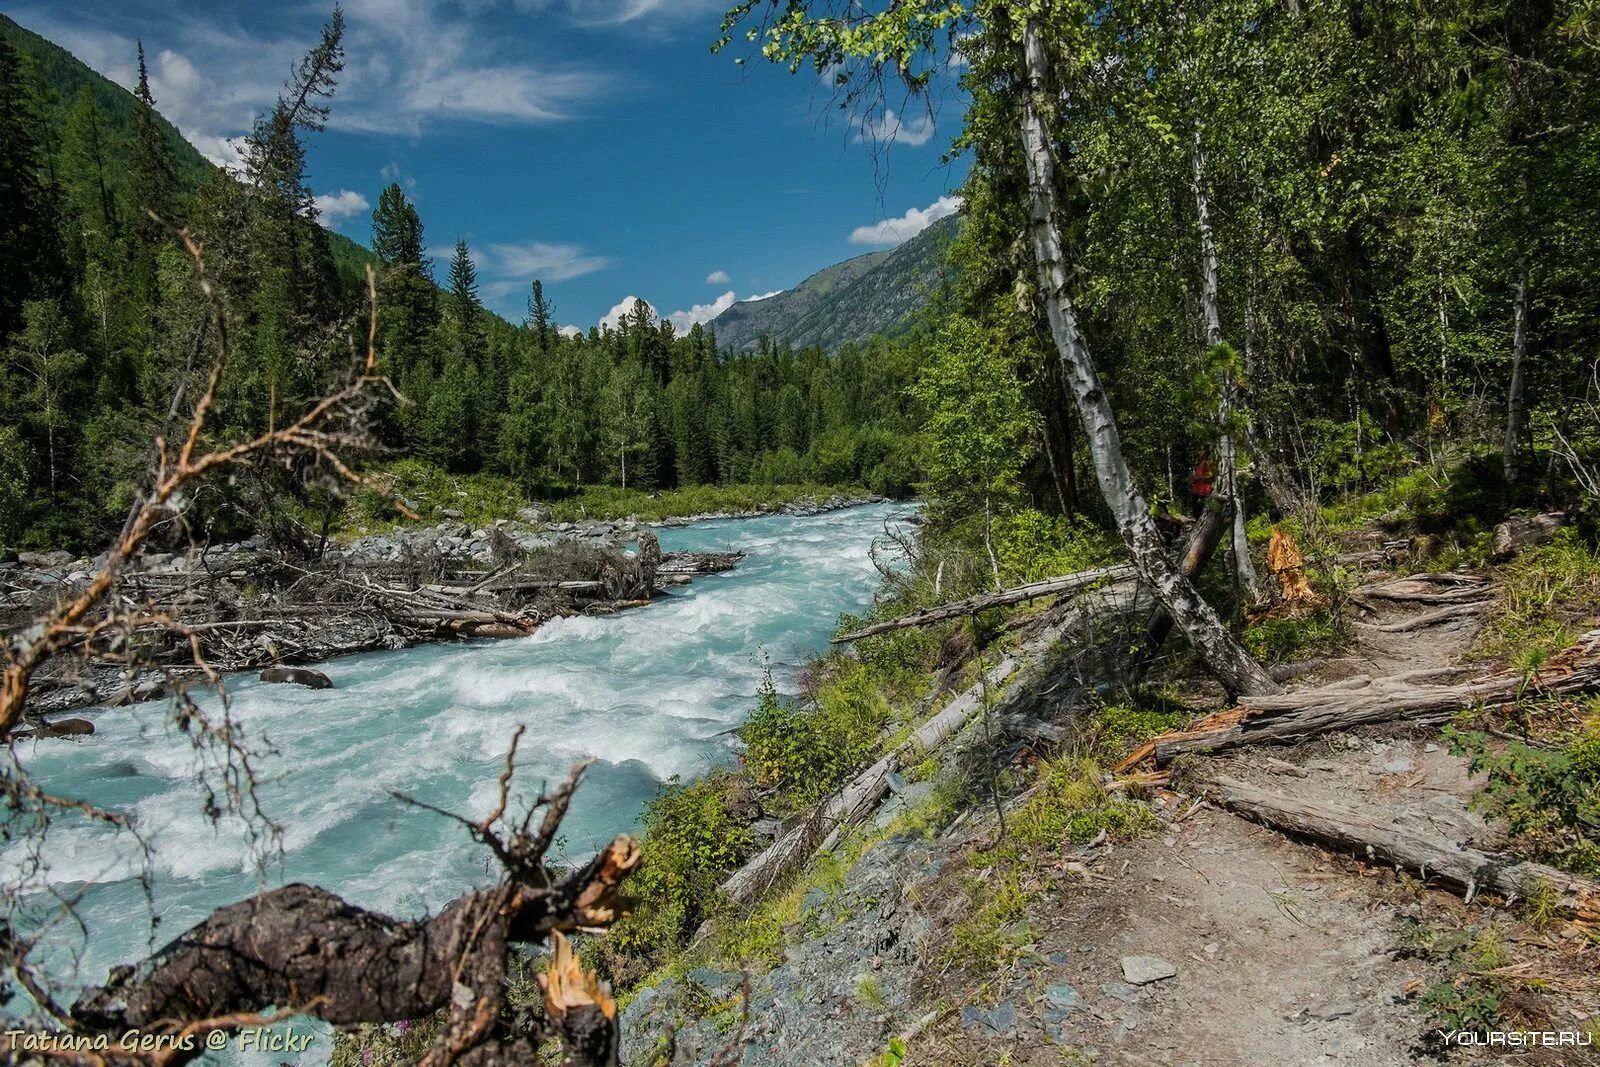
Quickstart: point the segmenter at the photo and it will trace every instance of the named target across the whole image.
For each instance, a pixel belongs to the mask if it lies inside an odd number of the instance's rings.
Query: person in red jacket
[[[1203,448],[1199,459],[1194,469],[1191,486],[1193,495],[1196,499],[1197,511],[1202,509],[1213,492],[1216,472],[1208,451]]]

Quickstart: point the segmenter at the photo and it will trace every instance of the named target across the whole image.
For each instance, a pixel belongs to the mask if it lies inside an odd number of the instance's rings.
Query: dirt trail
[[[1173,796],[1165,831],[1081,860],[1089,877],[1065,876],[1032,907],[1027,918],[1041,934],[1034,959],[989,986],[985,1003],[948,1017],[931,1033],[938,1051],[915,1062],[960,1064],[1089,1062],[1123,1064],[1403,1064],[1423,1062],[1492,1062],[1507,1051],[1442,1047],[1422,1003],[1424,991],[1442,978],[1437,962],[1407,951],[1416,930],[1430,923],[1455,929],[1492,920],[1506,925],[1511,941],[1547,958],[1529,964],[1557,977],[1550,1003],[1522,1005],[1530,1017],[1582,1031],[1600,1011],[1600,984],[1590,980],[1599,954],[1557,934],[1535,935],[1507,913],[1464,903],[1205,806],[1192,810]],[[1292,749],[1256,749],[1202,761],[1196,770],[1265,783],[1280,793],[1372,804],[1389,815],[1492,849],[1500,836],[1466,805],[1481,783],[1436,740],[1340,734]],[[1477,614],[1411,630],[1385,630],[1434,608],[1374,600],[1354,625],[1354,642],[1343,656],[1320,665],[1302,684],[1456,665],[1481,626]],[[1519,1051],[1521,1062],[1588,1063],[1594,1049]],[[1143,955],[1173,976],[1131,985],[1123,960]],[[928,995],[960,999],[961,981],[935,981]]]

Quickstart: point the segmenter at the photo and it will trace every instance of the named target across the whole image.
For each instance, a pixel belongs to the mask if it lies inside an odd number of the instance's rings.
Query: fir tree
[[[544,295],[542,283],[537,277],[532,282],[525,325],[532,331],[539,353],[547,353],[550,347],[553,330],[554,309]]]

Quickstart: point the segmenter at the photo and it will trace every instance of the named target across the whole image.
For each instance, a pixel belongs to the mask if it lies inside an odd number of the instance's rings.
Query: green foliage
[[[1007,819],[1012,842],[1024,849],[1059,849],[1066,845],[1085,843],[1103,831],[1115,840],[1130,837],[1148,831],[1156,822],[1147,805],[1120,795],[1107,794],[1102,782],[1104,770],[1096,761],[1078,757],[1066,757],[1044,763],[1039,770],[1039,789]]]
[[[628,892],[635,909],[611,929],[601,948],[606,965],[615,980],[624,985],[638,979],[650,965],[664,961],[698,925],[713,904],[718,886],[751,853],[752,837],[749,827],[731,809],[742,785],[738,778],[726,772],[717,772],[687,785],[670,784],[648,807],[644,817],[643,859],[639,870],[629,878]]]
[[[1088,726],[1094,750],[1105,753],[1112,758],[1118,757],[1126,750],[1163,733],[1180,729],[1194,716],[1188,708],[1178,704],[1162,704],[1155,707],[1120,705],[1109,705],[1095,711]]]
[[[437,466],[418,460],[400,460],[368,472],[369,477],[411,508],[426,521],[436,521],[446,509],[462,513],[466,522],[476,525],[492,523],[496,518],[513,518],[528,502],[516,482],[486,473],[452,474]],[[400,517],[388,500],[375,490],[361,490],[352,496],[346,520],[355,532],[364,532],[397,521]]]
[[[839,494],[841,489],[812,483],[789,485],[705,485],[650,492],[609,487],[592,487],[550,505],[550,517],[556,521],[608,520],[633,518],[643,522],[655,522],[678,517],[775,511],[787,504],[809,504],[823,502]]]
[[[814,702],[803,703],[778,697],[769,673],[762,686],[758,707],[738,732],[747,747],[742,760],[757,785],[778,790],[780,809],[797,810],[825,796],[874,750],[879,736],[892,714],[877,673],[858,661],[845,660],[839,663],[834,674],[819,688]]]
[[[983,512],[985,544],[993,546],[988,523],[995,509],[1018,493],[1018,476],[1027,457],[1025,446],[1037,420],[1002,347],[1002,338],[965,317],[951,317],[930,344],[927,359],[911,390],[926,411],[922,431],[928,441],[924,462],[929,484],[941,508]]]
[[[1269,665],[1289,662],[1315,652],[1335,648],[1344,640],[1345,634],[1334,611],[1322,607],[1303,616],[1285,618],[1265,617],[1250,623],[1243,634],[1245,648],[1258,660]]]
[[[980,973],[1009,964],[1036,938],[1026,919],[1028,906],[1043,890],[1034,865],[1041,860],[1055,861],[1065,849],[1089,842],[1103,832],[1115,841],[1146,833],[1159,822],[1144,803],[1126,796],[1108,794],[1102,784],[1103,768],[1093,759],[1069,756],[1041,763],[1027,800],[1007,815],[1008,836],[992,851],[972,854],[967,861],[976,872],[965,881],[970,903],[968,913],[952,928],[950,942],[941,954],[943,960]]]
[[[1430,986],[1422,1000],[1444,1029],[1476,1032],[1504,1028],[1500,1008],[1511,990],[1508,984],[1494,973],[1510,962],[1504,932],[1496,925],[1442,930],[1408,919],[1402,935],[1403,946],[1411,954],[1429,960],[1445,972],[1444,977]]]
[[[1115,537],[1084,519],[1045,514],[1032,508],[1024,508],[998,517],[994,523],[995,543],[1005,584],[1022,584],[1108,565],[1117,559],[1121,546]]]
[[[1577,628],[1600,615],[1600,555],[1572,529],[1563,529],[1550,543],[1525,550],[1500,570],[1497,602],[1471,653],[1477,656],[1508,659],[1514,668],[1535,675],[1549,657],[1571,645],[1578,635]]]
[[[1487,775],[1487,785],[1474,802],[1490,818],[1504,820],[1524,854],[1589,877],[1600,876],[1600,709],[1595,710],[1575,740],[1553,751],[1513,741],[1494,748],[1486,734],[1449,728],[1446,733],[1456,754],[1469,756],[1471,772]]]

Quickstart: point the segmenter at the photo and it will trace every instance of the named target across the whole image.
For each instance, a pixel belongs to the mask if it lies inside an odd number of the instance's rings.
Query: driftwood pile
[[[96,704],[118,705],[156,698],[207,668],[225,672],[318,662],[342,655],[438,640],[523,637],[551,618],[580,613],[605,613],[648,603],[659,589],[734,567],[741,553],[662,554],[654,533],[637,534],[638,551],[626,552],[622,544],[570,539],[528,550],[496,531],[492,563],[450,552],[427,540],[407,540],[391,558],[346,551],[305,559],[246,546],[153,561],[138,560],[122,574],[115,594],[121,610],[147,622],[95,634],[82,658],[35,680],[36,708],[43,713]],[[0,630],[22,625],[75,587],[77,574],[12,566],[0,572]]]

